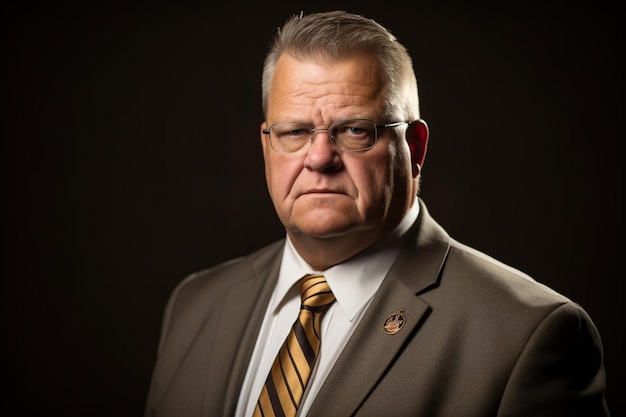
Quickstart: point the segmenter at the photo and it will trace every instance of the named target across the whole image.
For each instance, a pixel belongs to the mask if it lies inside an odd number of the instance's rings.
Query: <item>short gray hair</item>
[[[333,11],[305,15],[303,14],[291,16],[282,27],[278,29],[264,63],[262,79],[262,102],[263,114],[267,116],[268,99],[277,62],[283,54],[289,54],[295,58],[321,62],[325,59],[339,60],[364,53],[376,57],[382,65],[385,85],[385,116],[390,119],[399,118],[414,120],[419,118],[419,105],[417,83],[410,55],[405,47],[384,27],[372,19],[342,11]]]

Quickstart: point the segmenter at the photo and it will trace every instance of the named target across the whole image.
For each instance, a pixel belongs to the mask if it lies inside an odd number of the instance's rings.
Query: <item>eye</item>
[[[298,140],[304,138],[308,139],[308,136],[311,135],[311,127],[298,123],[278,123],[272,127],[271,131],[277,139],[282,140]]]
[[[333,136],[342,149],[350,151],[363,150],[372,147],[376,140],[376,126],[373,121],[365,119],[353,119],[338,122],[333,128]]]
[[[349,121],[339,125],[334,128],[333,135],[336,137],[346,139],[357,139],[361,138],[363,139],[371,137],[375,135],[375,128],[373,123],[369,123],[360,121]]]
[[[359,127],[348,127],[345,133],[348,134],[356,135],[360,135],[364,133],[364,129]]]
[[[297,128],[299,129],[295,129],[288,132],[286,134],[293,136],[301,136],[307,134],[307,129],[303,128]]]

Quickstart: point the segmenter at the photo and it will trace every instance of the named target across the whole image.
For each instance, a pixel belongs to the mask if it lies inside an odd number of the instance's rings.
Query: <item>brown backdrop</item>
[[[163,306],[172,287],[188,273],[243,254],[283,236],[266,193],[258,135],[260,121],[260,75],[263,55],[274,30],[292,13],[326,10],[324,2],[292,2],[292,6],[212,7],[189,3],[139,3],[60,6],[45,2],[25,6],[3,5],[4,96],[3,151],[8,172],[6,259],[3,277],[3,379],[9,383],[2,410],[16,417],[63,411],[65,416],[140,416],[153,364]],[[419,2],[411,8],[354,5],[339,1],[329,6],[365,14],[388,26],[413,54],[421,90],[422,114],[431,127],[431,144],[423,173],[423,195],[433,215],[453,236],[528,273],[578,302],[592,315],[604,339],[609,386],[608,401],[614,416],[623,413],[624,341],[621,317],[624,298],[622,252],[618,249],[622,223],[624,112],[623,65],[618,61],[624,39],[616,7],[597,2],[586,6],[513,6],[472,2],[472,6],[441,2],[437,6]]]

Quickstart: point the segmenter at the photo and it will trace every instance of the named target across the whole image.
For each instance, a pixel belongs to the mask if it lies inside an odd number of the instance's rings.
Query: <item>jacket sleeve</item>
[[[605,387],[605,375],[601,340],[595,325],[585,311],[575,303],[568,302],[551,311],[540,323],[528,340],[511,374],[504,391],[498,414],[499,417],[520,416],[545,417],[568,416],[584,416],[589,417],[610,416],[604,397]]]

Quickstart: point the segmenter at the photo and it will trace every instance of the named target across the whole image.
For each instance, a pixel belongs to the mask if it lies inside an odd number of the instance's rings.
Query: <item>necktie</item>
[[[300,285],[300,290],[302,302],[299,315],[278,354],[273,364],[256,406],[253,417],[292,417],[296,415],[297,411],[316,359],[320,344],[320,328],[321,316],[335,300],[334,296],[324,277],[320,275],[306,275]]]

